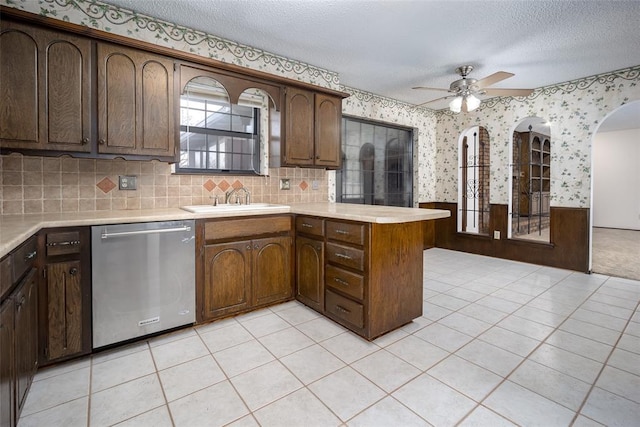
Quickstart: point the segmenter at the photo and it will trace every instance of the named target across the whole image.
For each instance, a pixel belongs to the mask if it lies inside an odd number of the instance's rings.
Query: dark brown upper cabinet
[[[335,96],[303,89],[288,87],[285,94],[284,115],[281,127],[274,127],[272,120],[271,157],[271,167],[288,166],[294,166],[338,169],[341,165],[341,137],[342,100],[341,96]],[[274,133],[274,129],[280,130],[280,134]]]
[[[91,40],[60,32],[3,20],[0,24],[1,31],[0,40],[0,73],[2,80],[0,95],[3,105],[0,111],[0,144],[2,148],[87,152],[91,151]]]
[[[174,155],[175,141],[176,137],[174,119],[177,107],[174,101],[174,64],[172,60],[165,57],[112,44],[98,43],[97,50],[98,76],[98,153],[103,154],[118,154],[169,157]]]

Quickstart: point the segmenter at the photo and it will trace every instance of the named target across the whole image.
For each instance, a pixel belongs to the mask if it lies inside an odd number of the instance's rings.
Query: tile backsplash
[[[0,214],[94,211],[175,207],[211,203],[214,195],[222,196],[229,188],[245,187],[250,191],[252,202],[277,203],[328,201],[327,172],[320,169],[284,168],[269,169],[269,176],[195,175],[181,175],[171,174],[171,164],[157,161],[127,161],[120,159],[79,159],[68,157],[47,157],[25,156],[16,153],[0,156]],[[137,177],[137,190],[118,190],[118,180],[120,175],[133,175]],[[290,178],[290,190],[279,190],[280,178]]]

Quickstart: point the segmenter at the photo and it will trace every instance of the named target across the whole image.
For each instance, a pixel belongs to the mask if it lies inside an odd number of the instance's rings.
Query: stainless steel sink
[[[271,211],[288,212],[289,207],[285,205],[262,203],[252,203],[250,204],[229,204],[207,205],[194,205],[181,207],[181,209],[194,213],[216,213],[233,212],[256,211]]]

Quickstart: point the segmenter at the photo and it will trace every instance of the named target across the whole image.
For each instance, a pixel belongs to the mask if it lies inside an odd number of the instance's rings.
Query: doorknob
[[[78,273],[78,269],[74,267],[69,270],[69,274],[72,276],[74,276]]]

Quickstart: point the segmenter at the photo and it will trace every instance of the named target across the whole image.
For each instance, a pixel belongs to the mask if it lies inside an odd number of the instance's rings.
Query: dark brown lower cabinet
[[[196,244],[201,255],[196,264],[198,321],[207,321],[289,299],[293,297],[292,266],[293,241],[291,236],[292,222],[291,216],[277,216],[269,218],[256,218],[232,220],[214,220],[198,222],[196,234],[201,246]]]
[[[45,332],[47,336],[46,359],[53,360],[83,352],[82,340],[83,320],[83,303],[82,299],[83,293],[81,278],[82,278],[80,261],[63,262],[47,264],[46,269],[47,295],[47,328]]]
[[[297,288],[296,298],[311,307],[319,311],[324,311],[324,242],[320,240],[299,236],[296,239],[296,280]]]
[[[370,223],[324,218],[324,230],[321,225],[321,218],[306,217],[296,223],[296,298],[305,304],[367,339],[372,340],[409,322],[422,315],[423,251],[423,227],[421,222],[395,223]]]
[[[14,305],[12,300],[8,299],[0,305],[0,427],[11,427],[15,425],[14,390],[15,380],[14,332]]]
[[[91,353],[91,312],[90,229],[86,227],[46,229],[40,232],[38,238],[42,263],[42,277],[40,287],[40,356],[40,364],[44,365],[86,354]]]
[[[15,365],[16,383],[15,389],[16,413],[18,417],[26,400],[27,393],[38,366],[38,318],[37,281],[36,270],[33,268],[14,293],[12,297],[15,309],[14,316]]]

